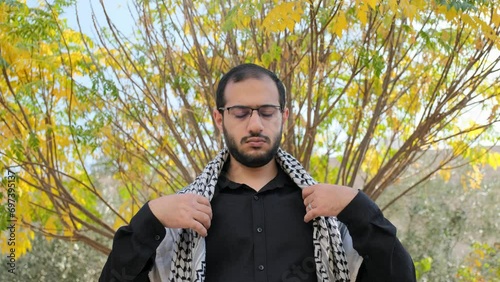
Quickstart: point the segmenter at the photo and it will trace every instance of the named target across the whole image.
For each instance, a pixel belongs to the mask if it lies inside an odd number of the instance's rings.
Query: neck
[[[257,191],[258,191],[271,180],[276,177],[278,171],[277,162],[273,159],[267,164],[263,166],[254,168],[245,166],[238,162],[231,156],[231,158],[226,176],[233,182],[245,184]]]

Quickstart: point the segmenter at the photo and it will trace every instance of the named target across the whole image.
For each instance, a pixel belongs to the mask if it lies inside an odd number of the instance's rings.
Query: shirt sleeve
[[[412,281],[416,281],[414,265],[411,257],[396,236],[396,227],[388,220],[383,215],[381,211],[378,207],[367,195],[360,191],[338,216],[338,219],[346,225],[352,238],[354,248],[363,258],[363,262],[359,270],[356,282],[381,281],[397,281],[401,282]]]
[[[99,280],[100,282],[119,281],[149,281],[148,274],[154,264],[156,250],[166,234],[165,228],[151,211],[147,202],[131,220],[129,225],[120,227],[115,234],[112,249],[101,273]]]

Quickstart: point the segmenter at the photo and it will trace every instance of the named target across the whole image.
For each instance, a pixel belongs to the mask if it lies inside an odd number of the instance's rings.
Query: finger
[[[195,211],[193,215],[194,220],[198,221],[200,223],[204,226],[204,228],[208,230],[210,228],[211,224],[211,219],[209,215],[203,212],[199,211]]]
[[[206,197],[199,195],[197,195],[196,200],[199,203],[203,205],[211,207],[210,206],[210,202]]]
[[[308,223],[310,221],[318,216],[315,210],[314,209],[310,209],[312,210],[307,211],[304,217],[304,222]]]
[[[207,229],[199,222],[195,220],[192,220],[192,222],[189,228],[193,230],[199,234],[200,235],[204,237],[206,237],[208,233],[207,234]]]
[[[306,211],[310,211],[315,208],[312,202],[310,203],[306,206]]]
[[[305,207],[306,207],[314,201],[313,196],[311,195],[307,197],[305,197],[303,202]]]
[[[196,206],[196,210],[205,214],[210,218],[210,221],[212,218],[212,208],[208,206],[202,205],[201,204]]]
[[[200,205],[196,205],[198,206],[196,207],[198,211],[202,212],[208,215],[211,220],[213,217],[211,206],[207,206],[203,204],[198,204]]]
[[[309,196],[313,193],[315,189],[314,190],[314,186],[309,186],[302,189],[302,195],[303,199],[304,199]]]

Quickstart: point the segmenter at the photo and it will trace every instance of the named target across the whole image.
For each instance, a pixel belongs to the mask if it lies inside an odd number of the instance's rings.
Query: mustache
[[[254,135],[247,136],[242,138],[240,143],[243,144],[247,142],[248,142],[249,139],[253,138],[257,138],[264,139],[266,143],[270,143],[270,141],[271,141],[269,137],[261,134],[252,134]]]

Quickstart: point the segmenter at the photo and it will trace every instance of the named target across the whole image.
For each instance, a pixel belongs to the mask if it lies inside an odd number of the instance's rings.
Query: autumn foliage
[[[93,36],[68,27],[60,14],[68,9],[75,18],[79,11],[62,0],[30,8],[21,1],[0,1],[0,162],[2,169],[15,171],[19,178],[18,200],[19,218],[21,223],[19,256],[29,249],[35,231],[49,238],[81,241],[104,253],[109,252],[110,241],[117,227],[126,223],[147,200],[178,190],[191,181],[224,144],[212,120],[215,87],[222,74],[234,65],[244,62],[258,63],[278,73],[287,88],[287,107],[292,110],[284,132],[283,148],[296,156],[319,181],[356,186],[376,200],[394,182],[407,181],[407,188],[396,200],[436,174],[449,178],[453,168],[470,162],[476,169],[463,177],[463,187],[476,188],[481,179],[480,166],[488,164],[496,168],[500,163],[500,155],[488,152],[488,146],[498,142],[500,96],[499,59],[500,7],[490,1],[377,1],[173,1],[167,6],[164,1],[132,1],[130,17],[137,21],[134,30],[122,30],[113,21],[111,4],[92,7],[104,16],[92,18]],[[415,165],[430,150],[440,153],[424,167]]]

